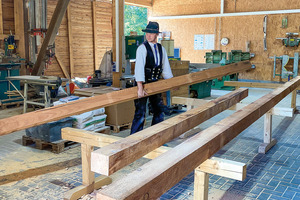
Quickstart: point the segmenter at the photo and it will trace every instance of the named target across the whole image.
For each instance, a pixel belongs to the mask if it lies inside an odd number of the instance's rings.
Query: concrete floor
[[[258,146],[263,142],[263,117],[258,120],[213,156],[220,157],[241,162],[247,163],[247,179],[242,182],[232,180],[214,175],[210,175],[209,192],[209,199],[228,199],[232,200],[239,199],[300,199],[300,177],[299,173],[300,163],[300,153],[299,149],[300,137],[298,133],[300,129],[300,116],[296,114],[293,118],[273,116],[273,135],[279,142],[265,155],[257,153]],[[25,147],[21,145],[21,137],[25,135],[25,131],[20,131],[0,137],[0,199],[17,200],[23,200],[62,199],[65,192],[74,187],[81,185],[80,147],[78,146],[67,150],[59,154],[55,154],[45,150],[41,151],[31,147]],[[193,180],[194,176],[192,172],[159,199],[193,199]],[[111,176],[115,181],[148,161],[147,159],[140,159]],[[249,97],[243,100],[243,103],[251,103],[265,94],[271,91],[267,89],[249,89]],[[204,129],[232,114],[234,111],[225,111],[198,126],[202,129]],[[15,108],[0,111],[0,118],[6,117],[21,113],[22,108]],[[277,105],[284,107],[290,107],[290,95]],[[227,91],[212,90],[212,98],[226,94]],[[166,145],[173,147],[185,140],[177,138]],[[114,135],[125,137],[129,135],[129,131],[126,130]],[[300,99],[298,94],[297,105],[300,105]],[[50,171],[53,167],[57,171]],[[148,127],[151,122],[147,122]]]

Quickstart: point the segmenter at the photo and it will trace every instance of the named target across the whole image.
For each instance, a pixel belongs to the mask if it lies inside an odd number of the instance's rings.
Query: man
[[[143,125],[145,120],[145,117],[148,95],[144,89],[143,84],[146,83],[156,82],[160,78],[161,74],[165,80],[173,77],[168,58],[165,48],[160,44],[157,43],[157,37],[159,33],[159,24],[156,22],[151,22],[142,31],[146,33],[146,41],[138,47],[136,54],[135,75],[135,80],[137,85],[138,91],[138,99],[135,100],[135,105],[136,109],[131,129],[131,134],[135,133],[143,129]],[[152,107],[153,113],[152,125],[156,124],[164,120],[163,108],[163,104],[161,94],[157,94],[155,95],[149,96],[149,100]]]

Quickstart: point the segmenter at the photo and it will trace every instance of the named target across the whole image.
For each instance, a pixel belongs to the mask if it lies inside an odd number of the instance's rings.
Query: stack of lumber
[[[5,92],[4,93],[9,97],[21,97],[21,96],[17,90],[13,90]],[[35,90],[33,89],[32,89],[28,91],[27,94],[27,95],[29,98],[35,96],[36,94]],[[20,91],[23,96],[24,96],[24,91]]]
[[[120,90],[119,88],[103,86],[98,87],[87,88],[79,89],[75,89],[74,94],[74,95],[81,96],[94,96],[107,93]]]

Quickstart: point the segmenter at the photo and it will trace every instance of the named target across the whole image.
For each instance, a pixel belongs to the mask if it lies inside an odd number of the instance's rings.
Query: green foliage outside
[[[143,35],[145,34],[141,31],[146,27],[147,23],[147,8],[139,7],[135,6],[125,5],[124,18],[124,28],[125,36],[131,35],[130,34],[130,32],[133,31],[137,32],[138,35]]]

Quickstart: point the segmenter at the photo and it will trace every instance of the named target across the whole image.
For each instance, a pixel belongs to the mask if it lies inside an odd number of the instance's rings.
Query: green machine
[[[136,51],[140,44],[141,45],[145,40],[145,39],[144,35],[133,35],[129,36],[125,36],[125,54],[126,64],[125,68],[123,65],[123,71],[122,69],[123,75],[131,75],[131,65],[130,60],[135,59],[136,59]]]
[[[213,50],[210,52],[206,52],[205,59],[206,57],[206,63],[220,64],[219,63],[220,61],[224,59],[226,60],[227,58],[227,54],[226,52],[222,52],[222,50]]]
[[[295,37],[299,35],[298,33],[294,33],[288,32],[290,33],[286,33],[286,38],[275,38],[278,39],[282,40],[283,45],[286,47],[291,46],[289,47],[294,47],[294,46],[298,47],[300,40],[300,38]]]
[[[144,42],[144,35],[138,35],[136,36],[125,36],[125,41],[126,51],[125,56],[126,54],[126,60],[133,59],[137,58],[136,57],[136,51],[138,47],[138,46]]]
[[[198,98],[198,99],[207,97],[211,96],[211,92],[212,80],[208,80],[210,81],[206,81],[192,85],[190,87],[190,97],[193,98]]]
[[[220,51],[219,55],[225,54],[225,56],[222,56],[222,60],[219,62],[222,66],[223,65],[240,62],[241,61],[249,60],[251,57],[251,56],[250,52],[243,52],[240,50],[233,50],[230,52],[228,52],[228,60],[226,60],[226,52],[221,52],[223,51],[219,50]],[[221,78],[212,80],[212,88],[214,89],[229,90],[233,90],[236,88],[234,87],[228,86],[224,86],[224,81],[237,81],[238,79],[238,74],[234,74],[230,75],[224,76]],[[212,59],[215,60],[219,60],[219,56],[216,56]],[[206,59],[206,61],[210,61],[208,60]],[[213,49],[212,54],[214,51]]]

